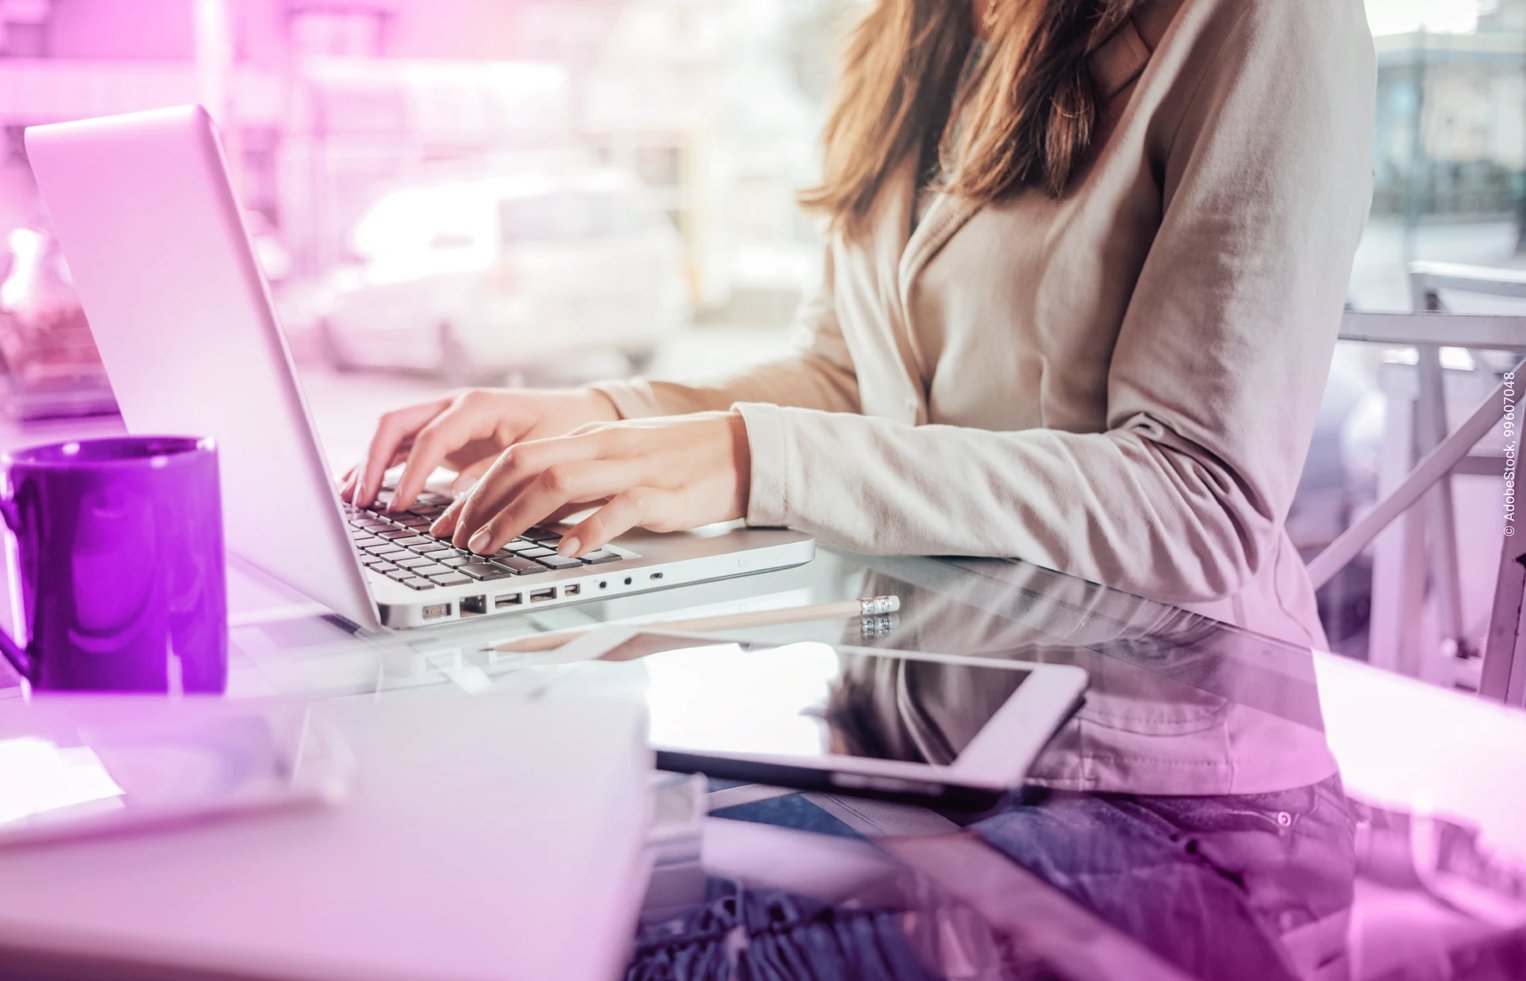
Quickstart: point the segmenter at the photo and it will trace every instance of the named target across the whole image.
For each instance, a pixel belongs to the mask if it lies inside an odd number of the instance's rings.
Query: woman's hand
[[[431,526],[430,533],[482,555],[492,554],[527,529],[591,507],[598,509],[565,534],[558,551],[565,556],[578,556],[601,547],[635,526],[661,532],[682,530],[745,516],[750,484],[750,452],[743,418],[735,412],[718,412],[586,427],[572,435],[520,443],[503,451],[470,493],[460,498]]]
[[[452,489],[459,493],[484,474],[502,452],[515,444],[562,435],[592,423],[618,421],[619,415],[608,398],[592,390],[555,391],[476,389],[391,412],[380,419],[365,460],[344,476],[340,495],[360,507],[370,507],[376,500],[386,471],[399,464],[405,465],[389,507],[396,511],[412,506],[432,472],[442,465],[459,472]]]

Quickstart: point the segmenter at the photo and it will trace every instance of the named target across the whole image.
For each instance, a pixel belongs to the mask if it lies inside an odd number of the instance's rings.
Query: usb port
[[[528,595],[531,603],[553,600],[556,596],[556,587],[533,591]]]
[[[503,594],[496,597],[494,603],[495,609],[503,609],[522,605],[523,601],[523,594],[519,593],[513,593],[509,594]]]
[[[578,596],[581,592],[581,584],[573,584],[563,587],[563,596]]]

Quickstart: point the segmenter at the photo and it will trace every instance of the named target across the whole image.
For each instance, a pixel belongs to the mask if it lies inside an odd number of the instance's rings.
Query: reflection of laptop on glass
[[[222,150],[210,117],[197,106],[28,128],[27,150],[129,430],[213,435],[220,447],[227,532],[232,550],[361,626],[410,627],[576,602],[798,565],[812,558],[812,539],[789,531],[744,529],[663,535],[635,532],[621,538],[594,561],[569,566],[542,544],[552,533],[537,528],[486,563],[418,533],[446,499],[433,494],[409,515],[356,514],[338,501],[229,179]]]

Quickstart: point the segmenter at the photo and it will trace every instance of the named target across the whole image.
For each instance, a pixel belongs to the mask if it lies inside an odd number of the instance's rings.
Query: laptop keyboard
[[[481,556],[430,536],[427,529],[450,504],[449,498],[425,492],[408,511],[395,514],[386,512],[381,503],[363,510],[347,502],[342,502],[352,541],[367,569],[418,591],[471,584],[624,561],[629,557],[603,548],[578,558],[561,557],[555,549],[562,533],[545,527],[533,527],[491,556]]]

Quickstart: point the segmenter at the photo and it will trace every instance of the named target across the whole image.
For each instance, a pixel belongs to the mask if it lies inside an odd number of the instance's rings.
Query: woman
[[[1283,525],[1311,435],[1369,196],[1375,65],[1361,0],[878,0],[853,36],[825,143],[824,181],[803,200],[831,221],[822,281],[798,314],[794,356],[712,381],[608,383],[577,391],[475,391],[387,414],[345,492],[362,506],[375,500],[385,469],[406,463],[393,506],[407,508],[436,464],[459,468],[466,493],[434,530],[485,553],[547,517],[598,506],[563,537],[564,554],[589,552],[635,525],[664,531],[740,517],[755,525],[789,525],[850,548],[879,553],[1015,556],[1302,643],[1323,644],[1311,587]]]

